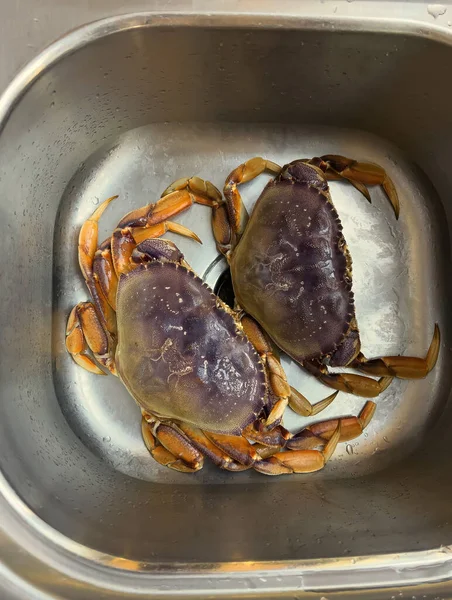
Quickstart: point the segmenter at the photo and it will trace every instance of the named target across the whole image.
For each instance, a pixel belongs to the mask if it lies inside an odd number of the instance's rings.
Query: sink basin
[[[201,595],[215,589],[225,595],[282,594],[361,588],[361,597],[373,597],[367,588],[418,584],[448,579],[451,573],[452,513],[449,451],[452,431],[451,376],[450,262],[452,117],[446,65],[452,64],[452,35],[439,29],[395,20],[304,19],[270,16],[136,14],[100,21],[69,34],[47,49],[18,75],[0,101],[1,269],[0,370],[2,401],[0,425],[1,505],[5,567],[46,595],[58,592],[69,598],[130,597],[148,593]],[[77,263],[76,245],[80,225],[106,196],[119,194],[102,219],[100,236],[104,238],[125,212],[154,201],[173,179],[195,174],[221,185],[230,170],[249,157],[261,154],[281,164],[291,159],[333,153],[378,163],[386,169],[400,193],[401,215],[397,222],[382,192],[373,188],[371,205],[355,190],[335,181],[330,187],[354,261],[354,289],[364,352],[369,356],[389,354],[424,355],[437,321],[443,336],[438,366],[424,381],[395,381],[378,399],[376,416],[362,437],[339,448],[325,470],[313,475],[267,478],[254,472],[224,473],[208,465],[196,475],[179,474],[155,464],[141,442],[139,409],[115,377],[97,377],[78,368],[64,350],[64,327],[71,306],[88,297]],[[217,257],[207,207],[196,206],[177,219],[201,235],[203,247],[177,237],[177,243],[195,270],[214,286],[227,266]],[[286,358],[282,360],[292,383],[314,402],[329,391]],[[324,417],[357,414],[364,401],[341,393]],[[249,209],[267,178],[261,177],[242,191]],[[294,432],[310,421],[288,413],[286,424]],[[30,568],[17,558],[18,548],[26,549]],[[38,563],[48,577],[36,577]]]

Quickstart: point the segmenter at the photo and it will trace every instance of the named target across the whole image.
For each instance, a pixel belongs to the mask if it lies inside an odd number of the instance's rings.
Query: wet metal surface
[[[397,222],[382,190],[375,187],[371,190],[373,205],[369,204],[352,186],[331,181],[331,193],[344,227],[344,234],[352,254],[357,317],[361,333],[364,352],[368,357],[397,354],[424,355],[429,345],[435,321],[441,321],[441,306],[435,287],[428,279],[438,281],[446,277],[441,258],[441,232],[442,224],[434,210],[437,199],[425,180],[396,148],[373,135],[339,129],[288,127],[283,125],[203,124],[155,124],[128,132],[86,160],[69,184],[62,201],[56,225],[54,264],[55,290],[54,353],[59,357],[55,374],[55,385],[62,410],[78,436],[102,458],[124,473],[149,480],[177,481],[187,484],[217,481],[225,484],[261,480],[261,476],[251,472],[233,476],[208,467],[191,478],[169,471],[150,459],[141,438],[139,409],[119,381],[112,377],[96,377],[79,369],[65,354],[61,333],[70,307],[87,296],[76,258],[76,240],[80,226],[99,202],[114,194],[120,195],[101,219],[100,240],[105,238],[123,215],[133,208],[155,201],[168,184],[179,177],[195,175],[211,179],[219,188],[232,168],[253,155],[262,155],[282,165],[297,157],[335,153],[378,163],[387,169],[400,193],[401,217]],[[353,453],[347,452],[345,444],[340,445],[327,468],[315,478],[361,475],[377,470],[409,453],[417,446],[433,412],[444,399],[438,393],[442,360],[441,356],[438,366],[425,381],[395,381],[377,400],[378,407],[375,417],[363,436],[351,443]],[[193,268],[214,287],[226,264],[218,256],[211,230],[209,209],[198,205],[176,219],[197,233],[203,241],[202,246],[173,234],[166,236],[176,242]],[[365,400],[342,392],[332,405],[320,416],[305,419],[288,410],[284,421],[291,431],[297,431],[310,422],[359,412]],[[328,390],[284,355],[283,362],[291,383],[313,402],[329,394]],[[256,181],[242,188],[249,212],[268,178],[262,176]]]
[[[412,586],[423,582],[422,595],[444,595],[444,588],[431,583],[451,577],[450,545],[452,538],[450,455],[452,412],[448,399],[451,385],[450,259],[452,120],[450,108],[451,84],[444,71],[452,62],[452,35],[442,8],[436,17],[418,2],[284,2],[241,2],[241,8],[254,14],[212,14],[214,7],[195,0],[189,11],[210,11],[202,15],[136,14],[96,24],[61,39],[25,69],[0,100],[1,281],[0,342],[1,417],[0,422],[0,554],[7,587],[11,597],[126,598],[183,594],[198,598],[211,595],[213,589],[227,596],[343,597],[342,588],[358,588],[362,598],[418,595]],[[375,418],[361,439],[341,445],[327,469],[312,476],[268,478],[252,472],[230,474],[208,467],[190,477],[157,466],[140,440],[139,411],[123,386],[112,377],[97,378],[75,367],[64,349],[64,326],[71,306],[88,296],[77,266],[76,246],[79,227],[105,197],[120,194],[102,218],[101,237],[106,236],[126,211],[157,199],[162,190],[177,177],[197,174],[221,186],[226,174],[243,160],[259,153],[279,163],[329,152],[377,162],[387,170],[399,191],[402,215],[397,223],[382,190],[372,189],[372,206],[352,187],[332,182],[331,191],[354,262],[354,294],[364,353],[369,357],[391,353],[424,355],[437,320],[443,336],[438,366],[424,382],[395,381],[379,399]],[[56,37],[74,25],[102,15],[102,2],[52,7],[40,1],[46,12],[14,36],[10,20],[24,9],[9,2],[0,47],[10,48],[17,37],[21,60],[28,56],[27,35],[39,45],[51,40],[38,29],[46,22],[48,35]],[[197,206],[177,219],[201,235],[203,247],[182,238],[176,241],[196,271],[214,287],[225,269],[214,248],[208,208]],[[329,390],[283,358],[291,382],[314,402]],[[323,416],[357,414],[364,401],[341,393]],[[267,178],[263,177],[242,189],[250,210]],[[286,424],[293,432],[309,422],[288,411]],[[118,13],[125,8],[111,0],[108,10]],[[148,3],[133,2],[134,9],[147,9]],[[9,60],[0,77],[12,72]]]

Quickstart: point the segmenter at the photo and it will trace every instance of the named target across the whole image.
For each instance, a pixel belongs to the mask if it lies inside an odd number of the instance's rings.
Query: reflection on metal
[[[449,80],[443,74],[452,60],[452,34],[414,2],[350,3],[300,3],[295,16],[292,2],[284,2],[269,5],[265,15],[210,14],[189,16],[141,14],[110,19],[73,32],[55,43],[21,72],[0,100],[1,255],[2,261],[0,463],[4,477],[0,481],[0,550],[8,596],[59,595],[66,598],[133,597],[146,593],[208,595],[214,589],[235,598],[264,592],[271,597],[314,590],[329,598],[342,597],[338,589],[360,588],[360,598],[381,598],[370,588],[408,586],[424,581],[423,594],[444,595],[445,585],[431,583],[451,577],[452,520],[450,516],[451,479],[449,465],[451,410],[443,411],[450,391],[449,235],[451,172],[446,161],[452,150]],[[422,382],[394,382],[378,400],[377,416],[349,454],[344,443],[327,469],[314,476],[267,479],[255,473],[225,474],[209,468],[192,477],[174,473],[151,461],[141,439],[138,408],[114,377],[97,378],[76,368],[64,351],[64,326],[70,306],[87,296],[76,263],[76,242],[79,226],[99,201],[117,192],[120,197],[102,221],[105,234],[126,211],[155,199],[175,177],[200,175],[221,186],[227,173],[243,160],[259,153],[280,163],[327,152],[348,155],[380,164],[389,172],[401,196],[401,217],[397,224],[383,195],[372,189],[372,206],[347,185],[330,185],[353,259],[357,315],[366,356],[393,353],[424,355],[435,321],[439,321],[444,341],[437,368]],[[197,206],[177,219],[200,235],[204,246],[178,238],[178,245],[200,275],[217,259],[207,207]],[[324,396],[325,388],[284,358],[290,381],[313,401]],[[362,400],[341,394],[324,416],[357,413]],[[243,190],[250,210],[266,178],[261,178]],[[205,276],[212,287],[226,266],[221,260]],[[292,414],[285,421],[292,431],[309,421]],[[418,24],[395,18],[399,15],[418,20]],[[245,0],[243,8],[257,9]]]

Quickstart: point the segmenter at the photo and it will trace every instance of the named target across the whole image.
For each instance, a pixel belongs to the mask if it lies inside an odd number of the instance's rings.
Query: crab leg
[[[248,426],[243,430],[242,435],[247,439],[257,443],[260,445],[277,449],[285,446],[288,440],[292,438],[292,434],[281,425],[279,425],[271,429],[262,428],[259,421],[256,421]]]
[[[398,356],[391,356],[367,360],[361,352],[350,365],[368,374],[378,376],[386,376],[397,377],[403,379],[416,379],[425,378],[429,372],[433,369],[437,361],[440,347],[440,331],[438,325],[435,324],[433,337],[429,348],[425,358]]]
[[[280,452],[268,458],[257,461],[253,466],[254,469],[266,475],[276,475],[296,473],[308,473],[322,470],[334,452],[341,437],[341,422],[339,421],[334,432],[322,450],[291,450]]]
[[[106,367],[114,374],[116,374],[114,363],[110,355],[110,340],[105,330],[100,321],[94,306],[91,302],[81,302],[73,308],[68,319],[66,330],[66,348],[76,363],[94,374],[105,375],[105,374],[87,352],[89,348],[99,363]]]
[[[234,460],[225,452],[224,452],[216,445],[199,429],[185,423],[179,421],[178,425],[181,430],[185,433],[192,443],[203,455],[208,457],[217,467],[234,472],[246,470],[250,467]]]
[[[298,414],[305,417],[314,416],[318,414],[329,406],[336,397],[339,391],[337,391],[314,405],[312,405],[306,397],[302,395],[299,391],[292,387],[291,388],[291,394],[289,400],[289,405],[291,409]]]
[[[97,208],[89,219],[85,221],[80,231],[78,246],[78,255],[80,267],[84,278],[91,295],[95,308],[102,323],[109,333],[115,335],[116,321],[114,311],[104,294],[94,269],[94,265],[98,239],[98,222],[106,208],[117,196],[112,196],[106,200]]]
[[[97,208],[89,219],[83,223],[79,236],[78,249],[79,262],[81,270],[85,280],[89,279],[93,274],[92,269],[94,256],[97,250],[98,236],[98,222],[109,203],[119,196],[112,196],[106,200]]]
[[[325,173],[326,178],[330,180],[344,179],[348,181],[365,196],[368,201],[371,201],[369,192],[367,188],[368,185],[381,185],[383,188],[393,208],[397,220],[398,219],[400,210],[398,195],[394,185],[384,169],[376,164],[370,163],[360,162],[338,155],[324,155],[320,159],[325,162],[327,166]]]
[[[341,429],[340,442],[344,442],[352,440],[360,436],[368,425],[373,417],[376,409],[376,404],[369,400],[365,404],[358,416],[342,417],[338,419],[332,419],[310,425],[287,441],[286,448],[294,450],[311,449],[317,448],[330,439],[340,423]]]
[[[143,412],[142,423],[142,435],[146,446],[153,457],[161,464],[182,472],[194,472],[201,469],[203,465],[203,456],[193,445],[188,437],[174,423],[162,423],[151,414]]]
[[[324,365],[320,363],[312,361],[304,361],[303,366],[326,385],[334,389],[359,396],[370,398],[376,397],[386,389],[392,381],[394,377],[382,377],[377,380],[365,376],[346,373],[329,373],[328,368]]]
[[[189,208],[192,204],[196,203],[213,207],[217,206],[222,199],[219,191],[212,183],[203,180],[197,177],[192,177],[178,180],[169,186],[163,193],[161,198],[157,202],[129,212],[119,223],[117,228],[121,229],[127,227],[147,227],[159,224],[184,211]]]
[[[269,171],[276,174],[280,172],[281,167],[275,163],[260,157],[254,157],[241,164],[230,173],[226,179],[223,192],[225,197],[230,224],[235,235],[240,235],[242,222],[243,203],[237,186],[252,180],[265,171]]]
[[[110,241],[108,247],[98,249],[94,255],[93,266],[93,274],[95,281],[97,281],[103,294],[111,308],[116,312],[116,295],[118,282],[118,278],[114,267],[111,250]]]
[[[289,398],[291,394],[291,389],[289,385],[284,371],[279,361],[272,352],[271,345],[265,334],[258,324],[248,315],[244,315],[241,320],[241,324],[246,335],[263,362],[265,366],[270,386],[273,392],[278,399],[272,408],[266,420],[266,426],[276,424],[280,421],[285,410],[289,402]]]
[[[197,235],[189,229],[181,225],[166,221],[155,226],[134,228],[128,227],[114,230],[111,240],[111,251],[112,261],[115,271],[118,276],[132,270],[137,266],[137,262],[133,256],[135,250],[146,240],[155,239],[159,237],[168,231],[174,232],[202,243]]]
[[[231,172],[226,179],[224,189],[225,203],[221,203],[213,209],[212,218],[212,227],[218,250],[222,253],[227,256],[238,240],[242,232],[244,216],[245,211],[240,193],[238,189],[238,185],[250,181],[265,171],[269,171],[276,174],[281,170],[280,166],[273,162],[256,156],[240,165]]]
[[[212,443],[229,456],[235,461],[247,467],[252,466],[259,457],[257,453],[253,447],[244,437],[240,436],[215,433],[205,431],[203,432]]]
[[[266,427],[276,424],[280,421],[288,403],[294,411],[304,416],[308,416],[317,414],[326,408],[335,398],[337,393],[332,394],[320,402],[313,406],[302,394],[289,386],[284,370],[279,361],[273,354],[271,345],[265,334],[256,321],[247,314],[241,318],[241,323],[245,333],[264,363],[267,371],[269,382],[273,392],[278,398],[266,420]]]

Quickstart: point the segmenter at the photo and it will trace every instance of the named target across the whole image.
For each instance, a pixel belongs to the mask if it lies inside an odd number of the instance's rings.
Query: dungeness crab
[[[347,180],[370,201],[367,185],[378,184],[383,187],[398,219],[399,201],[394,185],[384,170],[376,164],[358,162],[338,155],[326,155],[319,158],[295,160],[281,168],[277,164],[259,157],[249,160],[233,170],[227,178],[224,189],[225,201],[213,208],[213,229],[218,249],[228,258],[237,306],[255,319],[278,347],[327,385],[335,389],[365,397],[375,397],[385,389],[394,377],[413,379],[425,377],[435,365],[440,347],[440,328],[435,324],[433,338],[425,358],[391,356],[368,360],[361,351],[352,288],[352,260],[343,235],[341,223],[330,196],[328,180]],[[276,174],[260,195],[244,228],[244,211],[238,185],[251,180],[266,170]],[[328,367],[352,367],[381,379],[354,374],[329,372]],[[164,194],[190,186],[190,180],[181,179],[165,190]]]
[[[252,468],[269,475],[312,472],[323,468],[338,443],[359,436],[373,415],[375,404],[369,401],[358,416],[327,421],[310,426],[294,436],[281,425],[281,417],[290,396],[304,414],[317,414],[333,400],[334,394],[313,406],[300,394],[292,390],[266,336],[253,319],[226,306],[191,269],[174,243],[157,238],[168,230],[196,239],[195,233],[167,219],[195,202],[215,207],[221,205],[221,194],[210,184],[193,177],[189,189],[177,190],[156,203],[130,213],[123,218],[111,237],[98,246],[98,220],[113,197],[105,201],[83,225],[79,238],[79,263],[93,301],[78,303],[70,313],[66,331],[66,347],[76,363],[93,373],[104,374],[101,364],[120,378],[142,410],[142,434],[149,451],[158,462],[178,471],[191,472],[201,469],[205,455],[221,468],[236,471]]]

